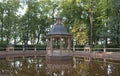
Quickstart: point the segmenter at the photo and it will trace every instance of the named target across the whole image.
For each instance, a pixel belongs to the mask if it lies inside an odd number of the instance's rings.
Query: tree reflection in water
[[[107,62],[109,61],[104,62],[103,60],[95,59],[91,59],[86,61],[84,58],[76,58],[76,61],[72,63],[65,63],[61,61],[61,63],[57,64],[55,63],[54,65],[55,60],[51,65],[51,63],[47,63],[45,59],[45,57],[24,57],[26,58],[22,57],[24,58],[14,58],[11,62],[11,59],[9,62],[8,58],[6,61],[6,58],[1,58],[0,61],[0,76],[120,76],[120,61],[115,62],[113,61]]]

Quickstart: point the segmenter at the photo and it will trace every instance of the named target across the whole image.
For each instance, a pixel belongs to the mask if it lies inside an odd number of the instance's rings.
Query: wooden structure
[[[62,18],[58,17],[57,19],[56,17],[56,23],[52,28],[47,35],[47,48],[46,49],[48,57],[49,56],[70,56],[72,51],[71,50],[71,35],[67,33],[67,32],[66,28],[62,25]]]

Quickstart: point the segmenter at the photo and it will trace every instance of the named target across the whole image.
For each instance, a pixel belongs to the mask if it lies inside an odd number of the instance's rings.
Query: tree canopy
[[[63,22],[69,33],[72,34],[73,38],[76,41],[77,45],[91,45],[94,47],[98,47],[96,46],[101,45],[101,47],[120,47],[120,0],[1,0],[0,3],[0,45],[7,45],[13,43],[11,44],[18,45],[30,45],[45,44],[46,40],[46,35],[49,30],[54,23],[55,19],[55,17],[60,16],[63,18]]]

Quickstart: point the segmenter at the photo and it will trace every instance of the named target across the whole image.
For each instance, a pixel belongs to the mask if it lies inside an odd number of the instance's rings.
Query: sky
[[[26,5],[22,3],[19,4],[23,7],[19,8],[18,13],[20,15],[24,15],[27,8],[27,5]]]

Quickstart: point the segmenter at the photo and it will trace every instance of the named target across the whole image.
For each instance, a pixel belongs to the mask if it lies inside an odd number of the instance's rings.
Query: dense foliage
[[[91,45],[94,47],[98,46],[99,45],[102,47],[120,47],[120,0],[1,0],[0,3],[0,46],[11,44],[18,45],[28,45],[28,44],[32,45],[45,44],[46,38],[46,34],[49,30],[52,24],[53,25],[54,24],[54,20],[57,15],[59,15],[63,17],[63,22],[67,29],[69,33],[71,33],[73,35],[73,39],[75,40],[77,45]]]

